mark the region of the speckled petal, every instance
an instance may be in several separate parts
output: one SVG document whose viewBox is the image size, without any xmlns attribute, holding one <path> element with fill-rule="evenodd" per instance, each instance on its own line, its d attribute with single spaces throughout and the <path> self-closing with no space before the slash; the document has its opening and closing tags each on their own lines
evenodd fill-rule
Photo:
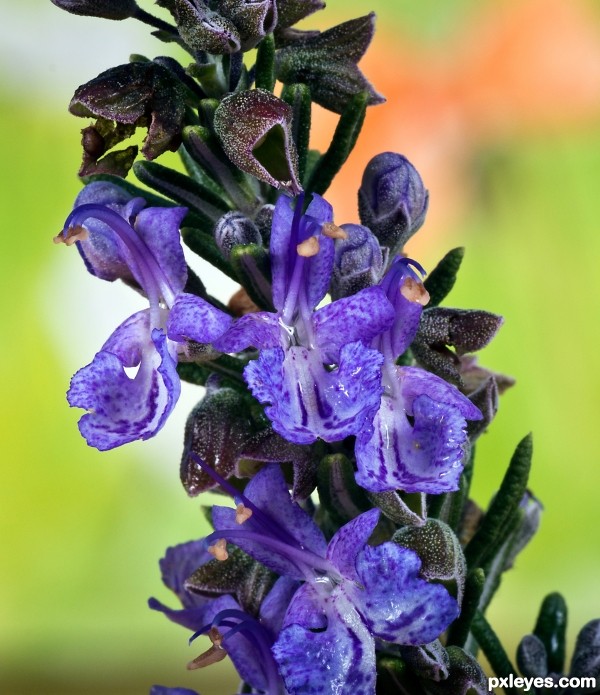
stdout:
<svg viewBox="0 0 600 695">
<path fill-rule="evenodd" d="M 185 293 L 181 293 L 177 298 L 169 314 L 167 325 L 167 332 L 170 339 L 179 342 L 191 340 L 201 343 L 211 343 L 219 338 L 229 328 L 233 321 L 232 317 L 197 296 Z"/>
<path fill-rule="evenodd" d="M 455 408 L 435 401 L 424 395 L 416 399 L 409 415 L 414 418 L 414 424 L 410 423 L 402 400 L 384 396 L 379 410 L 373 422 L 373 432 L 370 437 L 361 435 L 357 438 L 355 449 L 358 471 L 355 477 L 359 485 L 373 492 L 401 489 L 408 492 L 424 492 L 435 494 L 456 490 L 462 469 L 463 445 L 466 441 L 465 420 Z"/>
<path fill-rule="evenodd" d="M 188 689 L 189 688 L 175 687 L 171 688 L 166 686 L 154 685 L 151 689 L 149 695 L 199 695 L 196 691 Z"/>
<path fill-rule="evenodd" d="M 148 600 L 148 608 L 162 613 L 171 621 L 191 631 L 195 631 L 201 629 L 206 623 L 205 619 L 207 610 L 206 605 L 211 599 L 202 598 L 200 603 L 195 607 L 191 607 L 180 609 L 172 609 L 153 597 Z"/>
<path fill-rule="evenodd" d="M 180 226 L 187 212 L 187 208 L 179 207 L 151 207 L 141 210 L 137 215 L 134 226 L 137 233 L 144 241 L 165 275 L 173 293 L 176 295 L 183 291 L 187 278 L 187 267 L 181 244 Z"/>
<path fill-rule="evenodd" d="M 359 552 L 367 543 L 379 519 L 380 510 L 376 508 L 363 513 L 340 528 L 330 541 L 327 551 L 327 556 L 345 578 L 355 581 L 360 580 L 356 571 L 356 559 Z"/>
<path fill-rule="evenodd" d="M 89 272 L 99 278 L 110 281 L 121 278 L 130 280 L 134 277 L 130 268 L 131 260 L 109 226 L 93 218 L 88 218 L 85 223 L 85 227 L 89 232 L 88 240 L 76 243 L 79 252 Z M 132 198 L 128 193 L 112 183 L 100 181 L 95 181 L 85 186 L 78 195 L 73 209 L 86 204 L 104 205 L 115 211 L 129 222 L 146 204 L 142 198 Z"/>
<path fill-rule="evenodd" d="M 328 613 L 328 625 L 326 630 L 315 632 L 296 624 L 290 625 L 283 630 L 273 647 L 273 653 L 278 664 L 288 692 L 293 695 L 374 695 L 376 674 L 374 641 L 354 607 L 343 595 L 338 595 L 332 603 Z"/>
<path fill-rule="evenodd" d="M 357 560 L 357 570 L 363 589 L 355 584 L 344 584 L 344 590 L 350 597 L 368 627 L 374 635 L 391 642 L 406 645 L 418 645 L 428 643 L 437 638 L 459 614 L 458 604 L 442 585 L 429 583 L 419 578 L 421 562 L 417 554 L 392 542 L 386 542 L 376 547 L 365 546 Z"/>
<path fill-rule="evenodd" d="M 88 444 L 101 450 L 107 450 L 138 439 L 148 439 L 159 431 L 177 401 L 180 391 L 180 382 L 177 374 L 174 348 L 160 329 L 153 329 L 151 339 L 141 344 L 139 350 L 141 357 L 139 369 L 135 377 L 131 378 L 123 371 L 124 363 L 114 354 L 105 350 L 100 351 L 89 365 L 81 369 L 73 376 L 67 398 L 71 406 L 84 408 L 90 411 L 79 420 L 79 429 Z"/>
<path fill-rule="evenodd" d="M 260 608 L 260 620 L 262 624 L 266 626 L 273 635 L 278 635 L 281 629 L 286 612 L 291 601 L 299 586 L 298 582 L 288 577 L 279 577 L 263 601 Z"/>
<path fill-rule="evenodd" d="M 482 416 L 481 411 L 465 396 L 454 386 L 437 376 L 417 367 L 402 367 L 397 370 L 401 383 L 401 394 L 409 404 L 418 396 L 425 395 L 433 400 L 453 407 L 467 420 L 480 420 Z"/>
<path fill-rule="evenodd" d="M 333 363 L 337 362 L 339 351 L 344 344 L 360 340 L 367 346 L 375 336 L 389 329 L 393 325 L 395 315 L 394 308 L 387 298 L 384 291 L 379 287 L 371 287 L 360 291 L 349 297 L 337 300 L 323 307 L 314 313 L 313 320 L 318 343 L 327 361 Z"/>
<path fill-rule="evenodd" d="M 255 312 L 243 316 L 236 320 L 220 338 L 212 343 L 214 348 L 220 352 L 229 353 L 239 352 L 249 347 L 254 347 L 258 349 L 264 349 L 279 346 L 281 342 L 281 329 L 276 314 L 265 312 Z"/>
<path fill-rule="evenodd" d="M 293 347 L 284 352 L 278 348 L 262 351 L 258 359 L 250 363 L 245 370 L 245 378 L 254 396 L 262 403 L 269 404 L 265 411 L 273 423 L 273 428 L 287 440 L 300 444 L 312 443 L 318 437 L 329 442 L 340 440 L 369 428 L 380 401 L 382 391 L 380 369 L 384 357 L 377 351 L 367 348 L 359 342 L 346 344 L 341 350 L 338 368 L 328 372 L 323 366 L 321 352 L 300 347 Z"/>
</svg>

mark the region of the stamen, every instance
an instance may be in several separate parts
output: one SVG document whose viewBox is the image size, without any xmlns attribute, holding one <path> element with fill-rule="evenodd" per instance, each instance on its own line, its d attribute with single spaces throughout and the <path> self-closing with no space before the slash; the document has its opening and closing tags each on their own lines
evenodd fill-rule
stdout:
<svg viewBox="0 0 600 695">
<path fill-rule="evenodd" d="M 327 237 L 334 239 L 347 239 L 348 235 L 343 229 L 331 222 L 323 223 L 322 230 L 322 234 Z"/>
<path fill-rule="evenodd" d="M 188 671 L 209 666 L 222 660 L 227 656 L 227 653 L 222 646 L 223 637 L 216 627 L 211 627 L 208 633 L 208 635 L 212 642 L 212 646 L 206 651 L 187 664 Z"/>
<path fill-rule="evenodd" d="M 241 525 L 251 517 L 253 513 L 252 509 L 248 508 L 243 503 L 237 504 L 236 511 L 235 520 L 237 524 Z"/>
<path fill-rule="evenodd" d="M 297 252 L 299 256 L 306 257 L 311 257 L 317 255 L 320 249 L 318 238 L 314 236 L 309 237 L 309 238 L 297 245 Z"/>
<path fill-rule="evenodd" d="M 224 538 L 220 538 L 212 545 L 207 548 L 208 552 L 215 557 L 218 561 L 224 561 L 228 559 L 229 555 L 226 548 L 226 541 Z"/>
<path fill-rule="evenodd" d="M 400 288 L 400 294 L 408 300 L 424 306 L 430 301 L 430 295 L 421 282 L 418 282 L 411 277 L 406 277 Z"/>
<path fill-rule="evenodd" d="M 64 230 L 52 239 L 55 244 L 63 243 L 68 246 L 70 246 L 76 242 L 88 239 L 90 233 L 83 226 L 75 225 Z"/>
</svg>

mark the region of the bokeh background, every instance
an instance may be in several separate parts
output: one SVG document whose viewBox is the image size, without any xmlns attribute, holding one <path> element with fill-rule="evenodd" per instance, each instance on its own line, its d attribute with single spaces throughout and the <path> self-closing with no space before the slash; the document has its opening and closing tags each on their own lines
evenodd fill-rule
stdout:
<svg viewBox="0 0 600 695">
<path fill-rule="evenodd" d="M 379 15 L 379 31 L 362 67 L 389 102 L 370 111 L 360 144 L 331 193 L 338 223 L 357 220 L 356 191 L 364 165 L 377 151 L 394 150 L 406 154 L 420 170 L 431 194 L 430 217 L 408 249 L 428 269 L 452 246 L 467 246 L 466 260 L 449 304 L 495 311 L 506 316 L 506 324 L 480 361 L 517 379 L 517 386 L 504 396 L 499 416 L 479 446 L 474 495 L 484 506 L 496 488 L 516 442 L 531 429 L 536 439 L 531 487 L 546 507 L 540 532 L 506 577 L 488 616 L 513 653 L 519 637 L 531 629 L 543 595 L 560 589 L 569 601 L 569 640 L 586 620 L 600 615 L 598 400 L 600 384 L 598 361 L 600 226 L 600 19 L 597 4 L 583 0 L 393 0 L 329 0 L 327 9 L 305 24 L 322 28 L 374 9 Z M 64 397 L 70 375 L 90 359 L 119 321 L 140 306 L 132 292 L 87 276 L 75 251 L 51 245 L 78 191 L 79 131 L 84 124 L 65 111 L 75 87 L 138 51 L 153 56 L 167 51 L 136 23 L 84 19 L 61 12 L 47 0 L 2 1 L 0 37 L 0 180 L 2 316 L 0 421 L 2 425 L 0 505 L 0 692 L 4 695 L 62 694 L 143 695 L 153 683 L 194 686 L 205 695 L 232 695 L 237 680 L 223 663 L 205 672 L 188 674 L 183 666 L 202 646 L 187 647 L 185 632 L 146 608 L 148 596 L 169 599 L 160 582 L 157 561 L 167 546 L 203 535 L 199 500 L 188 500 L 177 479 L 184 418 L 200 392 L 187 387 L 175 415 L 156 440 L 102 454 L 86 447 L 75 426 L 80 413 L 69 410 Z M 334 121 L 328 114 L 318 114 L 314 144 L 324 146 Z M 215 273 L 208 282 L 211 292 L 227 297 L 234 288 Z"/>
</svg>

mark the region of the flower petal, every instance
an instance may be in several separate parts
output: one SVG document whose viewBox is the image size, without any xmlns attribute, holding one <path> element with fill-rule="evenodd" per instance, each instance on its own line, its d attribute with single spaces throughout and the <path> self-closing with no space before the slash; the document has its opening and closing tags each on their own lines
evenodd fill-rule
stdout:
<svg viewBox="0 0 600 695">
<path fill-rule="evenodd" d="M 281 344 L 280 334 L 281 330 L 276 314 L 265 312 L 255 312 L 243 316 L 236 320 L 220 338 L 213 342 L 214 348 L 220 352 L 229 353 L 239 352 L 251 346 L 260 349 L 272 348 Z"/>
<path fill-rule="evenodd" d="M 333 363 L 337 362 L 339 351 L 344 344 L 360 340 L 367 346 L 375 336 L 389 329 L 393 324 L 395 315 L 394 308 L 387 298 L 384 291 L 379 287 L 371 287 L 362 290 L 349 297 L 337 300 L 323 307 L 314 313 L 313 320 L 318 344 L 325 356 L 326 361 Z"/>
<path fill-rule="evenodd" d="M 454 407 L 466 420 L 480 420 L 482 416 L 481 411 L 465 396 L 454 386 L 437 376 L 417 367 L 403 367 L 398 369 L 398 375 L 402 382 L 401 390 L 402 396 L 409 402 L 421 395 L 426 395 L 433 400 Z"/>
<path fill-rule="evenodd" d="M 139 345 L 140 359 L 139 371 L 134 378 L 130 378 L 123 369 L 125 365 L 118 356 L 106 350 L 100 351 L 89 365 L 81 369 L 73 376 L 67 398 L 71 406 L 84 408 L 90 411 L 79 420 L 79 429 L 89 445 L 102 450 L 107 450 L 138 439 L 148 439 L 160 430 L 179 397 L 180 383 L 177 373 L 173 344 L 169 345 L 166 337 L 160 329 L 153 329 L 152 340 Z"/>
<path fill-rule="evenodd" d="M 343 589 L 350 597 L 371 632 L 376 636 L 388 641 L 405 645 L 416 645 L 428 643 L 437 638 L 459 614 L 458 604 L 443 586 L 429 583 L 419 578 L 421 562 L 417 554 L 392 542 L 386 542 L 376 547 L 366 546 L 358 556 L 356 568 L 363 588 L 353 585 L 346 584 Z"/>
<path fill-rule="evenodd" d="M 292 695 L 338 695 L 345 692 L 354 695 L 373 695 L 375 691 L 375 656 L 374 641 L 352 604 L 341 593 L 332 604 L 329 611 L 327 630 L 314 632 L 297 624 L 290 625 L 282 631 L 272 649 L 288 692 Z"/>
<path fill-rule="evenodd" d="M 293 347 L 284 352 L 279 348 L 262 351 L 258 359 L 247 366 L 244 373 L 247 382 L 253 394 L 260 402 L 269 404 L 265 411 L 273 423 L 273 428 L 289 441 L 300 444 L 312 443 L 318 437 L 328 442 L 337 441 L 368 428 L 379 405 L 382 391 L 380 369 L 384 357 L 377 351 L 367 348 L 360 341 L 342 346 L 338 368 L 329 372 L 323 367 L 320 351 L 311 350 L 301 347 Z"/>
<path fill-rule="evenodd" d="M 177 298 L 169 314 L 167 325 L 167 332 L 170 339 L 179 342 L 191 340 L 201 343 L 211 343 L 219 338 L 233 322 L 232 317 L 213 306 L 201 298 L 187 293 L 181 293 Z"/>
<path fill-rule="evenodd" d="M 344 577 L 353 581 L 358 581 L 359 577 L 356 571 L 356 559 L 358 554 L 367 543 L 379 520 L 380 510 L 376 508 L 363 513 L 340 528 L 330 541 L 327 551 L 327 557 L 339 570 Z"/>
<path fill-rule="evenodd" d="M 467 439 L 465 420 L 456 408 L 437 402 L 426 396 L 421 396 L 413 402 L 412 413 L 408 413 L 403 400 L 384 396 L 380 408 L 373 421 L 373 434 L 369 436 L 360 435 L 357 439 L 355 449 L 358 471 L 355 477 L 359 485 L 373 492 L 401 489 L 408 492 L 425 492 L 435 494 L 456 490 L 462 469 L 463 446 Z M 414 425 L 409 421 L 407 414 L 414 418 Z"/>
<path fill-rule="evenodd" d="M 184 582 L 197 569 L 213 559 L 213 556 L 206 550 L 204 542 L 200 540 L 180 544 L 172 547 L 167 548 L 165 555 L 159 562 L 163 583 L 176 594 L 184 606 L 189 607 L 205 603 L 205 599 L 194 593 L 187 591 L 184 587 Z"/>
<path fill-rule="evenodd" d="M 175 296 L 183 291 L 187 278 L 188 271 L 181 243 L 180 226 L 188 211 L 183 207 L 147 207 L 139 212 L 136 218 L 134 226 L 137 233 L 144 241 L 166 277 Z"/>
</svg>

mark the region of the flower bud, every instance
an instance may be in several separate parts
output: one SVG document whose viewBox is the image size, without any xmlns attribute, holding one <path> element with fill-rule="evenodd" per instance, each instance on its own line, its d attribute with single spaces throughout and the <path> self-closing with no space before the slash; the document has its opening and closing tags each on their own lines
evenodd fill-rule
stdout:
<svg viewBox="0 0 600 695">
<path fill-rule="evenodd" d="M 321 0 L 276 0 L 278 18 L 277 25 L 278 29 L 290 27 L 302 19 L 308 16 L 316 11 L 324 8 L 326 3 Z"/>
<path fill-rule="evenodd" d="M 137 9 L 136 0 L 51 0 L 54 5 L 70 13 L 83 16 L 89 16 L 98 17 L 115 20 L 122 20 L 130 17 L 134 15 Z"/>
<path fill-rule="evenodd" d="M 384 258 L 381 248 L 377 239 L 370 230 L 363 226 L 354 224 L 346 224 L 341 226 L 347 235 L 347 239 L 337 239 L 335 243 L 335 256 L 331 288 L 331 293 L 334 300 L 351 295 L 363 289 L 378 283 L 383 273 L 384 267 Z"/>
<path fill-rule="evenodd" d="M 518 646 L 516 654 L 518 668 L 524 676 L 529 678 L 544 677 L 548 674 L 547 653 L 543 643 L 536 635 L 529 634 L 524 636 Z"/>
<path fill-rule="evenodd" d="M 240 48 L 240 37 L 235 25 L 227 18 L 213 11 L 201 0 L 157 0 L 157 4 L 168 9 L 175 21 L 180 35 L 184 42 L 192 49 L 196 51 L 206 51 L 210 53 L 219 55 L 237 52 Z"/>
<path fill-rule="evenodd" d="M 220 139 L 227 157 L 241 170 L 275 187 L 296 195 L 302 190 L 299 182 L 297 154 L 291 131 L 292 109 L 289 105 L 266 90 L 260 89 L 253 89 L 230 95 L 222 100 L 214 115 L 214 128 Z"/>
<path fill-rule="evenodd" d="M 427 695 L 485 695 L 489 692 L 487 680 L 481 667 L 473 656 L 459 647 L 452 645 L 446 649 L 449 659 L 449 675 L 446 679 L 439 682 L 427 682 Z"/>
<path fill-rule="evenodd" d="M 417 170 L 404 156 L 391 152 L 384 152 L 374 157 L 368 164 L 364 172 L 358 197 L 360 218 L 362 223 L 370 228 L 378 239 L 381 245 L 389 248 L 392 254 L 401 249 L 409 239 L 422 225 L 427 211 L 429 195 Z"/>
<path fill-rule="evenodd" d="M 571 664 L 570 676 L 581 677 L 586 676 L 595 678 L 597 683 L 600 679 L 600 620 L 596 619 L 589 622 L 582 628 L 577 637 L 574 653 Z"/>
<path fill-rule="evenodd" d="M 393 541 L 404 547 L 414 550 L 422 560 L 421 575 L 429 580 L 441 581 L 457 599 L 460 606 L 462 602 L 466 573 L 466 562 L 459 542 L 456 536 L 449 526 L 436 519 L 429 519 L 423 527 L 405 527 L 398 530 L 393 537 Z"/>
<path fill-rule="evenodd" d="M 253 48 L 268 34 L 273 32 L 277 23 L 277 11 L 275 0 L 219 0 L 214 7 L 219 14 L 228 20 L 235 26 L 239 33 L 242 52 Z"/>
<path fill-rule="evenodd" d="M 262 241 L 260 233 L 253 221 L 238 211 L 230 211 L 225 214 L 217 221 L 214 232 L 216 242 L 224 257 L 228 260 L 231 256 L 231 252 L 234 246 L 241 245 L 256 244 L 261 245 Z"/>
</svg>

